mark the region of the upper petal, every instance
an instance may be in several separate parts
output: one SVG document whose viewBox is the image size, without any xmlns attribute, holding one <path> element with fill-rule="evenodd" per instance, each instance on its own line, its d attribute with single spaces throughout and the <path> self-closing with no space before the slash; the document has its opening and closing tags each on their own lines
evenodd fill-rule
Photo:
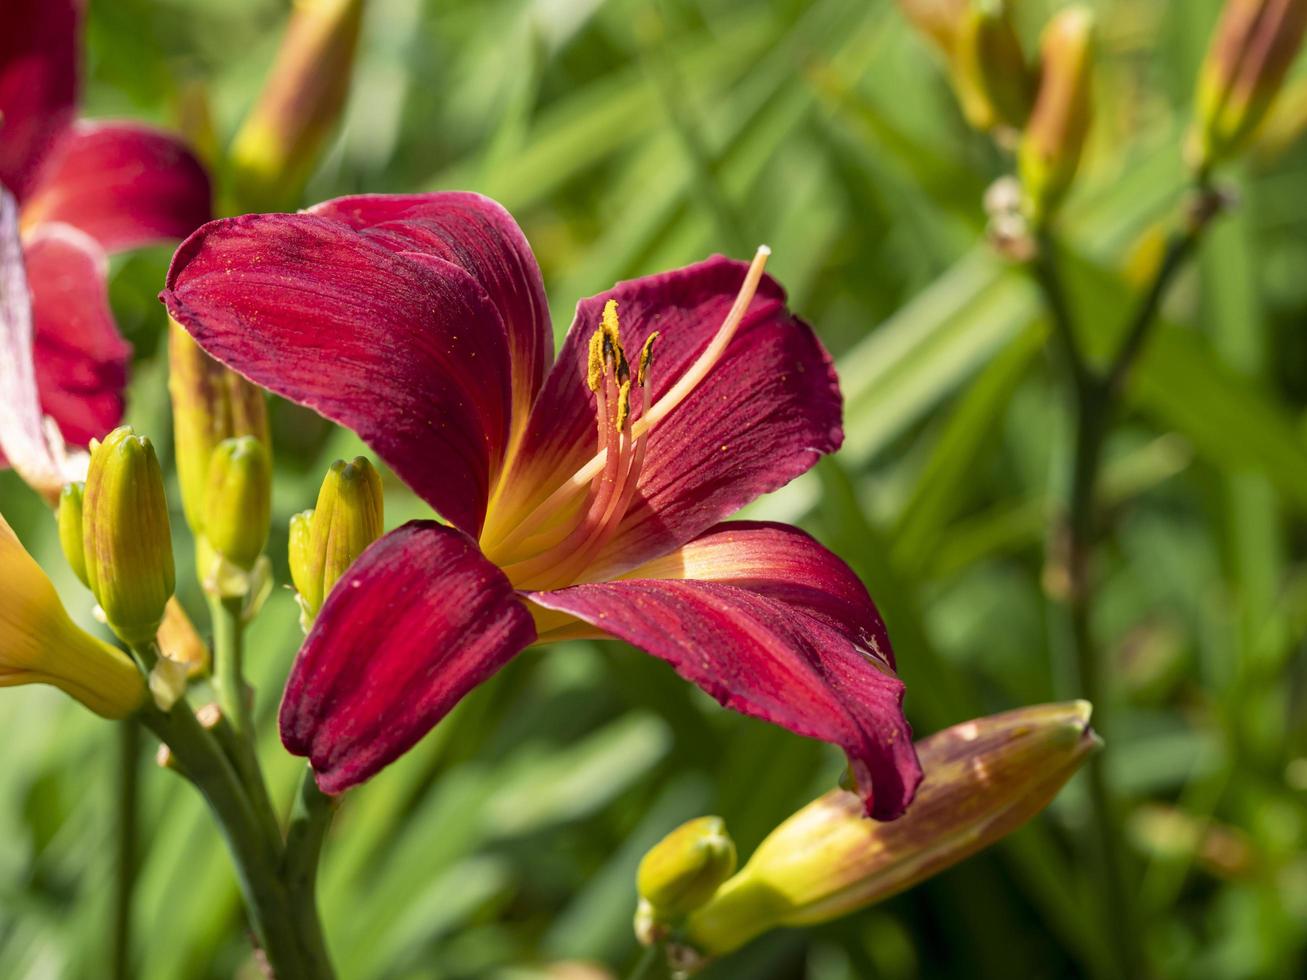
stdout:
<svg viewBox="0 0 1307 980">
<path fill-rule="evenodd" d="M 456 191 L 408 195 L 360 195 L 329 200 L 313 207 L 308 212 L 341 220 L 399 251 L 421 251 L 460 265 L 475 277 L 493 301 L 507 328 L 512 363 L 515 416 L 522 423 L 540 388 L 552 358 L 553 338 L 542 276 L 527 239 L 508 211 L 492 199 L 473 193 Z"/>
<path fill-rule="evenodd" d="M 786 310 L 783 289 L 769 277 L 764 277 L 743 321 L 721 358 L 689 395 L 651 432 L 635 500 L 586 579 L 607 578 L 682 544 L 762 494 L 775 490 L 811 467 L 822 454 L 837 449 L 842 440 L 840 392 L 830 359 L 807 325 Z M 589 340 L 609 299 L 617 300 L 622 344 L 629 353 L 639 352 L 651 332 L 658 331 L 652 367 L 652 401 L 662 396 L 698 357 L 719 329 L 744 280 L 748 265 L 718 256 L 680 270 L 622 283 L 605 293 L 582 301 L 568 336 L 536 404 L 511 476 L 506 479 L 505 505 L 521 514 L 543 498 L 594 453 L 595 397 L 586 384 Z"/>
<path fill-rule="evenodd" d="M 718 524 L 675 551 L 638 566 L 622 577 L 629 579 L 686 579 L 726 583 L 778 599 L 839 629 L 859 650 L 891 670 L 895 668 L 894 655 L 884 623 L 865 586 L 847 564 L 801 529 L 773 522 L 735 521 Z"/>
<path fill-rule="evenodd" d="M 73 0 L 6 0 L 0 8 L 0 182 L 20 200 L 24 199 L 37 175 L 42 162 L 74 115 L 78 86 L 78 36 L 82 4 Z"/>
<path fill-rule="evenodd" d="M 191 236 L 176 252 L 162 297 L 170 312 L 212 356 L 257 383 L 354 430 L 420 495 L 450 521 L 474 536 L 481 528 L 488 489 L 507 442 L 510 410 L 508 349 L 502 319 L 482 288 L 464 269 L 434 256 L 398 254 L 337 221 L 316 215 L 249 215 L 210 223 Z"/>
<path fill-rule="evenodd" d="M 904 812 L 922 776 L 902 709 L 903 684 L 828 621 L 778 598 L 719 582 L 644 579 L 582 585 L 555 591 L 529 594 L 530 600 L 548 609 L 567 613 L 660 657 L 727 707 L 774 723 L 796 733 L 843 747 L 870 816 L 890 820 Z"/>
<path fill-rule="evenodd" d="M 411 522 L 373 543 L 331 591 L 299 653 L 286 686 L 280 713 L 281 738 L 290 752 L 309 757 L 322 790 L 335 794 L 363 781 L 408 750 L 470 690 L 480 684 L 535 638 L 531 618 L 501 572 L 482 557 L 474 542 L 456 530 L 430 522 Z"/>
<path fill-rule="evenodd" d="M 210 218 L 210 182 L 202 165 L 179 138 L 153 128 L 133 123 L 78 122 L 65 134 L 48 161 L 22 212 L 25 228 L 44 222 L 61 221 L 75 226 L 96 239 L 110 253 L 162 240 L 183 238 Z"/>
<path fill-rule="evenodd" d="M 56 421 L 66 441 L 81 447 L 112 430 L 121 421 L 131 349 L 118 332 L 108 300 L 106 279 L 107 261 L 102 249 L 89 237 L 68 225 L 48 224 L 26 239 L 24 252 L 32 306 L 36 376 L 42 411 Z"/>
</svg>

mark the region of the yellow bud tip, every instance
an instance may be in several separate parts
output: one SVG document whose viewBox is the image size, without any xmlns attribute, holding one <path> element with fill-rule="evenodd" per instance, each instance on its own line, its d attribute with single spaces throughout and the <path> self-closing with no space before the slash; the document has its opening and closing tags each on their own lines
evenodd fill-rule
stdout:
<svg viewBox="0 0 1307 980">
<path fill-rule="evenodd" d="M 637 888 L 641 898 L 647 903 L 654 919 L 663 922 L 675 922 L 708 901 L 724 881 L 734 873 L 737 859 L 735 846 L 721 818 L 710 816 L 689 821 L 666 836 L 644 856 L 637 871 Z"/>
</svg>

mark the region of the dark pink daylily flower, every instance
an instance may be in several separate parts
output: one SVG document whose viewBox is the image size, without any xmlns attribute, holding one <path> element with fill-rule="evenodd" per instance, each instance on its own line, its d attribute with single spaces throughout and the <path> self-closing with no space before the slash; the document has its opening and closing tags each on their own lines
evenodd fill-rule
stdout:
<svg viewBox="0 0 1307 980">
<path fill-rule="evenodd" d="M 555 364 L 541 274 L 521 230 L 499 205 L 475 194 L 345 197 L 294 215 L 252 215 L 206 224 L 178 249 L 162 299 L 206 351 L 253 381 L 354 430 L 421 496 L 454 526 L 414 521 L 378 540 L 336 585 L 299 653 L 281 707 L 282 738 L 290 751 L 310 757 L 322 789 L 335 794 L 369 777 L 412 746 L 466 693 L 529 644 L 582 636 L 616 636 L 649 651 L 731 708 L 843 747 L 871 815 L 888 819 L 903 812 L 920 778 L 887 636 L 868 593 L 843 562 L 795 527 L 752 522 L 719 523 L 749 501 L 790 481 L 842 442 L 840 393 L 830 359 L 807 325 L 786 311 L 782 289 L 762 272 L 765 249 L 750 267 L 718 256 L 677 271 L 629 282 L 582 302 Z"/>
<path fill-rule="evenodd" d="M 176 138 L 133 123 L 75 121 L 82 3 L 72 0 L 6 0 L 0 8 L 0 393 L 0 465 L 10 463 L 36 488 L 50 495 L 84 470 L 85 454 L 65 451 L 65 443 L 81 447 L 119 422 L 130 350 L 117 332 L 106 294 L 107 253 L 186 235 L 210 216 L 210 187 L 203 168 Z"/>
</svg>

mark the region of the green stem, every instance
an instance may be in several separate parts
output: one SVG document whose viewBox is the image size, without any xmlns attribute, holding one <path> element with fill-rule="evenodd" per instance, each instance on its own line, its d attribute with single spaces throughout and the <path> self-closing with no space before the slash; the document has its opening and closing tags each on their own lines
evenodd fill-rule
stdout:
<svg viewBox="0 0 1307 980">
<path fill-rule="evenodd" d="M 139 799 L 138 792 L 141 727 L 135 719 L 127 719 L 118 726 L 118 822 L 110 974 L 114 980 L 127 980 L 131 975 L 131 916 L 137 869 L 136 845 L 138 830 Z"/>
<path fill-rule="evenodd" d="M 666 951 L 662 943 L 658 943 L 645 948 L 640 958 L 628 976 L 628 980 L 664 980 L 671 975 L 668 967 Z"/>
<path fill-rule="evenodd" d="M 316 890 L 317 873 L 321 852 L 334 811 L 336 799 L 321 792 L 314 778 L 311 767 L 305 767 L 293 805 L 288 826 L 282 876 L 296 901 L 301 933 L 317 975 L 326 977 L 331 975 L 328 952 L 317 909 Z"/>
</svg>

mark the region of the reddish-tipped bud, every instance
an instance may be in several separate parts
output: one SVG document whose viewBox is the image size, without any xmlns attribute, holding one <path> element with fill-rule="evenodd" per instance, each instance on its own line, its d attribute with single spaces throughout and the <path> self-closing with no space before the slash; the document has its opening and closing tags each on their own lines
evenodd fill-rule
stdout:
<svg viewBox="0 0 1307 980">
<path fill-rule="evenodd" d="M 1092 113 L 1093 16 L 1086 7 L 1073 6 L 1064 9 L 1048 23 L 1042 36 L 1039 89 L 1018 150 L 1019 169 L 1029 217 L 1036 224 L 1043 222 L 1057 206 L 1070 186 L 1079 164 Z"/>
<path fill-rule="evenodd" d="M 1269 110 L 1301 45 L 1307 26 L 1307 0 L 1228 0 L 1215 31 L 1198 79 L 1196 115 L 1188 149 L 1191 165 L 1200 172 L 1238 153 Z"/>
<path fill-rule="evenodd" d="M 763 841 L 743 869 L 718 889 L 713 898 L 688 916 L 682 933 L 694 953 L 712 956 L 727 953 L 771 928 L 826 922 L 890 897 L 954 864 L 1016 829 L 1045 807 L 1100 742 L 1089 728 L 1090 705 L 1083 701 L 1026 708 L 957 725 L 924 740 L 916 746 L 926 776 L 906 815 L 890 823 L 866 819 L 860 798 L 844 790 L 831 791 L 785 821 Z"/>
<path fill-rule="evenodd" d="M 921 34 L 931 41 L 947 56 L 951 57 L 957 35 L 968 7 L 968 0 L 898 0 L 898 4 L 906 17 Z"/>
</svg>

